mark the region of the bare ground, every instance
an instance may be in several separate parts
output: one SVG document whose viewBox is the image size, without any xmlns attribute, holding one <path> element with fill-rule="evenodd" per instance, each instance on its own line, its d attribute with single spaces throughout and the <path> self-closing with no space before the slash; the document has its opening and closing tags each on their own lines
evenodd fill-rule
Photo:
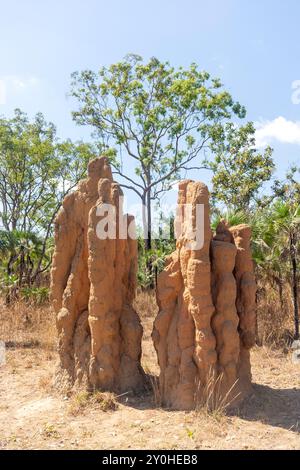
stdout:
<svg viewBox="0 0 300 470">
<path fill-rule="evenodd" d="M 156 407 L 150 394 L 139 397 L 120 397 L 116 411 L 103 411 L 96 405 L 91 404 L 74 413 L 74 399 L 60 396 L 52 390 L 51 383 L 56 359 L 54 354 L 38 349 L 10 349 L 7 355 L 7 364 L 0 369 L 0 449 L 138 449 L 300 449 L 300 436 L 299 432 L 300 418 L 300 367 L 292 364 L 288 356 L 262 348 L 258 348 L 252 353 L 254 386 L 253 394 L 235 415 L 227 416 L 221 413 L 181 412 L 168 411 Z"/>
<path fill-rule="evenodd" d="M 84 395 L 65 397 L 58 395 L 52 386 L 53 375 L 57 359 L 54 342 L 48 339 L 54 335 L 53 319 L 47 312 L 49 323 L 46 329 L 42 318 L 46 313 L 42 312 L 40 320 L 35 320 L 36 329 L 19 324 L 14 325 L 13 332 L 3 327 L 1 336 L 15 340 L 8 342 L 6 366 L 0 367 L 0 449 L 300 449 L 300 365 L 292 364 L 290 354 L 264 347 L 255 348 L 252 353 L 254 391 L 237 412 L 226 415 L 221 411 L 210 413 L 204 410 L 196 412 L 179 412 L 164 410 L 155 405 L 153 396 L 150 392 L 138 397 L 127 395 L 117 398 L 117 409 L 104 411 L 98 402 L 89 402 Z M 143 366 L 154 375 L 158 370 L 150 336 L 153 316 L 146 313 L 154 310 L 153 298 L 144 298 L 142 302 L 148 307 L 142 315 L 144 325 Z M 14 312 L 14 319 L 18 317 L 18 312 Z M 7 316 L 3 315 L 3 325 Z"/>
</svg>

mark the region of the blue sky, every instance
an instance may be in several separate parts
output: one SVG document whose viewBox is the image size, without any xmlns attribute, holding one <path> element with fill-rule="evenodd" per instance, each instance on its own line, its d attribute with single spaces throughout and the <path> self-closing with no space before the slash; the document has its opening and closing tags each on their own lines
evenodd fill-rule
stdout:
<svg viewBox="0 0 300 470">
<path fill-rule="evenodd" d="M 227 89 L 248 109 L 247 118 L 259 123 L 258 142 L 262 145 L 268 143 L 272 144 L 279 177 L 283 175 L 291 163 L 300 162 L 300 2 L 296 0 L 183 0 L 109 0 L 12 0 L 8 1 L 0 0 L 1 23 L 0 34 L 0 114 L 10 116 L 16 106 L 32 115 L 41 110 L 46 117 L 57 125 L 59 137 L 77 139 L 86 138 L 90 132 L 73 124 L 70 113 L 75 104 L 67 96 L 70 84 L 70 75 L 73 71 L 88 68 L 96 70 L 102 65 L 106 65 L 119 60 L 128 53 L 137 53 L 147 58 L 155 56 L 162 60 L 168 60 L 174 65 L 187 65 L 194 61 L 215 76 L 219 76 Z M 208 175 L 200 175 L 198 179 L 207 180 Z"/>
</svg>

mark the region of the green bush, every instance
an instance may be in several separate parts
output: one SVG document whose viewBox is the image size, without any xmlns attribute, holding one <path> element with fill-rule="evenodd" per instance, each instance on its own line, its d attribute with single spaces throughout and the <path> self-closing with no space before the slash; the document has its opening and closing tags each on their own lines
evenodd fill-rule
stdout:
<svg viewBox="0 0 300 470">
<path fill-rule="evenodd" d="M 46 303 L 49 299 L 49 288 L 47 287 L 23 287 L 21 290 L 21 298 L 27 302 L 31 302 L 35 304 L 36 305 L 41 305 Z"/>
</svg>

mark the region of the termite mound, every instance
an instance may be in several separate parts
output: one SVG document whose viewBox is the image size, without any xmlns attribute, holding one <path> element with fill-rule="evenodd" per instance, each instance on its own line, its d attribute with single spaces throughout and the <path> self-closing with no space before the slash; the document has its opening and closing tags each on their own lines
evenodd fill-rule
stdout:
<svg viewBox="0 0 300 470">
<path fill-rule="evenodd" d="M 113 181 L 111 170 L 106 157 L 99 157 L 88 164 L 88 177 L 79 183 L 76 191 L 66 196 L 55 221 L 55 248 L 51 273 L 51 297 L 56 316 L 58 340 L 59 363 L 56 374 L 56 383 L 58 387 L 71 388 L 75 386 L 96 389 L 115 391 L 139 390 L 143 386 L 144 374 L 140 365 L 142 329 L 141 322 L 133 306 L 136 287 L 137 255 L 137 241 L 133 238 L 120 236 L 118 223 L 116 224 L 114 237 L 104 238 L 98 236 L 97 227 L 103 218 L 105 210 L 100 210 L 109 205 L 115 212 L 116 220 L 123 219 L 125 224 L 134 230 L 134 220 L 132 216 L 124 216 L 120 197 L 122 193 L 118 184 Z"/>
<path fill-rule="evenodd" d="M 187 180 L 179 183 L 178 208 L 175 223 L 179 236 L 176 243 L 176 249 L 167 259 L 165 269 L 158 275 L 157 296 L 159 312 L 155 320 L 152 336 L 157 354 L 160 368 L 159 386 L 163 405 L 171 408 L 190 410 L 204 403 L 209 406 L 226 406 L 241 400 L 251 388 L 250 348 L 255 344 L 256 316 L 256 304 L 255 300 L 256 288 L 250 245 L 251 231 L 247 225 L 241 225 L 229 228 L 223 220 L 219 223 L 214 237 L 210 228 L 209 193 L 204 183 Z M 196 233 L 197 206 L 202 208 L 202 231 L 201 246 L 193 245 L 190 239 L 191 230 Z M 190 217 L 185 217 L 182 208 L 191 206 Z"/>
</svg>

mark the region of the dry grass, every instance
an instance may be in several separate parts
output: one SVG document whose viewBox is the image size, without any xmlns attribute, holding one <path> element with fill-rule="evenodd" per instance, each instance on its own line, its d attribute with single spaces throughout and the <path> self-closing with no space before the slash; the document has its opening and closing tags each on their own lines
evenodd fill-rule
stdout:
<svg viewBox="0 0 300 470">
<path fill-rule="evenodd" d="M 49 304 L 38 307 L 22 301 L 16 302 L 7 307 L 0 297 L 0 339 L 6 342 L 8 349 L 13 349 L 17 348 L 28 349 L 41 348 L 56 351 L 56 337 L 55 316 Z M 258 344 L 284 349 L 290 345 L 293 335 L 293 316 L 290 290 L 286 285 L 284 291 L 284 305 L 282 309 L 278 300 L 278 292 L 270 286 L 264 286 L 260 291 L 258 306 Z M 148 374 L 156 376 L 159 372 L 156 360 L 156 355 L 151 338 L 153 322 L 158 310 L 154 291 L 138 291 L 135 303 L 135 308 L 139 314 L 144 328 L 142 363 Z"/>
<path fill-rule="evenodd" d="M 43 428 L 42 427 L 41 434 L 46 438 L 59 438 L 60 436 L 59 432 L 57 430 L 54 425 L 50 423 L 46 423 Z"/>
<path fill-rule="evenodd" d="M 284 298 L 284 303 L 281 307 L 279 299 L 278 292 L 272 288 L 272 286 L 264 284 L 263 286 L 259 282 L 258 299 L 257 321 L 258 339 L 258 344 L 263 345 L 267 345 L 275 349 L 277 348 L 284 349 L 290 346 L 293 339 L 293 332 L 294 328 L 293 317 L 293 312 L 290 288 L 286 285 L 283 290 Z"/>
<path fill-rule="evenodd" d="M 153 322 L 158 312 L 158 308 L 154 291 L 149 290 L 147 291 L 138 291 L 135 301 L 134 307 L 140 316 L 144 331 L 143 336 L 142 359 L 142 366 L 148 375 L 151 382 L 151 387 L 157 387 L 153 377 L 155 377 L 159 374 L 159 370 L 156 358 L 156 354 L 151 337 L 153 326 Z M 154 399 L 157 400 L 158 396 Z"/>
<path fill-rule="evenodd" d="M 216 375 L 214 371 L 211 369 L 208 375 L 208 379 L 204 389 L 202 392 L 199 382 L 196 392 L 196 411 L 202 415 L 215 417 L 213 418 L 218 419 L 224 416 L 232 404 L 236 402 L 239 396 L 239 393 L 235 391 L 237 384 L 237 380 L 225 393 L 222 391 L 224 378 L 223 374 Z"/>
<path fill-rule="evenodd" d="M 14 302 L 10 306 L 6 306 L 0 297 L 0 339 L 5 342 L 8 349 L 13 348 L 32 349 L 42 347 L 41 349 L 56 350 L 56 330 L 54 313 L 49 304 L 38 307 L 22 301 Z"/>
<path fill-rule="evenodd" d="M 153 403 L 156 408 L 160 408 L 162 405 L 162 399 L 160 391 L 159 382 L 159 377 L 155 375 L 154 376 L 151 370 L 144 366 L 144 370 L 147 376 L 147 377 L 150 387 L 152 394 Z"/>
<path fill-rule="evenodd" d="M 104 412 L 110 411 L 114 411 L 118 409 L 118 405 L 117 401 L 118 397 L 114 394 L 109 392 L 99 392 L 101 391 L 90 392 L 83 390 L 74 394 L 71 398 L 69 405 L 69 413 L 74 416 L 76 416 L 84 411 L 88 408 L 92 407 L 100 410 Z"/>
<path fill-rule="evenodd" d="M 159 379 L 158 381 L 159 370 L 156 353 L 151 336 L 153 328 L 153 322 L 158 312 L 158 307 L 157 305 L 155 291 L 151 290 L 145 290 L 147 291 L 138 290 L 134 306 L 140 317 L 143 327 L 142 361 L 142 365 L 147 377 L 150 389 L 152 393 L 152 399 L 153 405 L 157 408 L 161 408 L 161 397 L 159 387 Z"/>
<path fill-rule="evenodd" d="M 46 392 L 50 393 L 53 389 L 53 378 L 52 373 L 48 373 L 50 374 L 44 375 L 39 379 L 38 384 L 40 389 Z"/>
</svg>

